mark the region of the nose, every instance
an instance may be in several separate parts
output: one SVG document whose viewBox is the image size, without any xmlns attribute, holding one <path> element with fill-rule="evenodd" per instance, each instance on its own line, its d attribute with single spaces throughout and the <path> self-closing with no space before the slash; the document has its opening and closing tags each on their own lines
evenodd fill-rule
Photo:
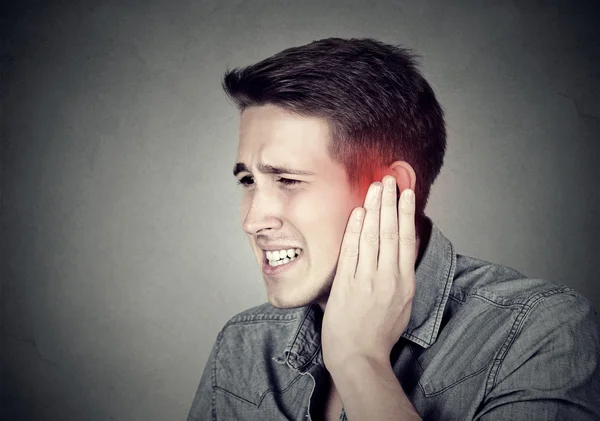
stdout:
<svg viewBox="0 0 600 421">
<path fill-rule="evenodd" d="M 255 235 L 268 230 L 277 230 L 282 226 L 281 211 L 281 205 L 276 195 L 263 191 L 256 190 L 252 195 L 242 202 L 241 214 L 242 218 L 242 226 L 244 231 L 250 235 Z"/>
</svg>

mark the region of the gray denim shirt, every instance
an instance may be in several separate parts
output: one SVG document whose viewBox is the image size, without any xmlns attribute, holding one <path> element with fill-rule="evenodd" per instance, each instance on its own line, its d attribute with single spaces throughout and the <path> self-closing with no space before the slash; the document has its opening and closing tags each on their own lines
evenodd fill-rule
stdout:
<svg viewBox="0 0 600 421">
<path fill-rule="evenodd" d="M 600 329 L 596 313 L 590 303 L 573 289 L 526 277 L 511 268 L 456 254 L 452 244 L 433 223 L 430 239 L 416 271 L 416 293 L 408 327 L 391 352 L 390 363 L 403 389 L 424 420 L 600 420 Z M 188 421 L 245 420 L 309 420 L 313 417 L 320 390 L 326 376 L 321 350 L 320 330 L 323 314 L 317 305 L 291 309 L 278 309 L 267 303 L 242 312 L 230 319 L 219 333 L 208 360 L 188 417 Z M 348 420 L 342 409 L 339 420 Z"/>
</svg>

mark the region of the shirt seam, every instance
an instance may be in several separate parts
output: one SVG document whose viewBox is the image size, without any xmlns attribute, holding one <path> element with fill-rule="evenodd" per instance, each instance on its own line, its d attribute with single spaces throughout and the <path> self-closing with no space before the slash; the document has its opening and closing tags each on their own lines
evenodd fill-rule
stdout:
<svg viewBox="0 0 600 421">
<path fill-rule="evenodd" d="M 260 407 L 264 399 L 269 393 L 274 394 L 283 394 L 287 392 L 302 376 L 302 374 L 299 374 L 294 377 L 286 387 L 280 390 L 274 388 L 270 388 L 263 392 L 259 397 L 258 402 L 253 402 L 226 389 L 216 386 L 215 389 L 220 391 L 225 394 L 230 396 L 235 399 L 245 403 L 256 408 Z"/>
<path fill-rule="evenodd" d="M 528 306 L 527 302 L 524 303 L 514 302 L 503 304 L 505 303 L 499 303 L 493 300 L 488 297 L 475 293 L 473 293 L 468 296 L 480 299 L 483 301 L 485 301 L 489 304 L 496 307 L 501 308 L 505 308 L 516 307 L 520 308 L 526 306 Z"/>
<path fill-rule="evenodd" d="M 479 375 L 488 369 L 489 362 L 483 366 L 472 373 L 465 376 L 451 384 L 441 388 L 441 389 L 431 392 L 427 392 L 424 387 L 420 380 L 417 383 L 423 395 L 428 398 L 439 395 L 456 386 L 463 382 L 468 380 Z"/>
<path fill-rule="evenodd" d="M 265 322 L 273 323 L 278 324 L 289 324 L 297 321 L 297 319 L 293 320 L 273 319 L 263 319 L 259 320 L 248 320 L 238 321 L 227 323 L 225 327 L 236 326 L 244 325 L 259 324 Z"/>
<path fill-rule="evenodd" d="M 451 294 L 449 294 L 448 298 L 458 303 L 463 304 L 465 303 L 465 301 Z"/>
<path fill-rule="evenodd" d="M 296 321 L 301 317 L 302 313 L 301 312 L 288 315 L 259 314 L 247 315 L 239 316 L 235 316 L 226 324 L 235 324 L 247 322 L 262 321 Z"/>
<path fill-rule="evenodd" d="M 512 325 L 508 336 L 498 353 L 498 356 L 492 361 L 494 361 L 486 382 L 485 393 L 486 397 L 497 384 L 498 376 L 502 365 L 511 347 L 520 333 L 527 318 L 533 309 L 545 298 L 551 297 L 563 293 L 571 292 L 574 290 L 569 287 L 561 287 L 542 292 L 534 295 L 524 303 L 519 305 L 523 306 Z"/>
</svg>

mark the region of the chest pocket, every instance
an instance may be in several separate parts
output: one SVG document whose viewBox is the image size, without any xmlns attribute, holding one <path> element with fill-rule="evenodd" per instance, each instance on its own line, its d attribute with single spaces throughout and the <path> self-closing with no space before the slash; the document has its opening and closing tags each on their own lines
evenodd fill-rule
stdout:
<svg viewBox="0 0 600 421">
<path fill-rule="evenodd" d="M 216 389 L 250 405 L 259 406 L 267 394 L 283 394 L 292 387 L 301 375 L 281 361 L 275 361 L 272 357 L 283 349 L 279 337 L 286 337 L 280 324 L 270 321 L 268 326 L 264 323 L 242 323 L 228 326 L 222 337 L 215 360 L 213 375 Z"/>
</svg>

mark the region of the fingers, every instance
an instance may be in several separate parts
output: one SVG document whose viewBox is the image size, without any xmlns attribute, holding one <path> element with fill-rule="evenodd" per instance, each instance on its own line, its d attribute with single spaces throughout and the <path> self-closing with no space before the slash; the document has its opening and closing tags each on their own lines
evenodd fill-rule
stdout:
<svg viewBox="0 0 600 421">
<path fill-rule="evenodd" d="M 359 253 L 359 239 L 362 228 L 365 210 L 361 207 L 353 209 L 347 224 L 346 230 L 343 237 L 340 252 L 340 257 L 338 260 L 337 273 L 341 275 L 341 279 L 351 279 L 354 277 L 357 265 Z"/>
<path fill-rule="evenodd" d="M 414 193 L 411 189 L 406 189 L 402 192 L 398 210 L 398 218 L 400 226 L 399 230 L 400 240 L 399 265 L 400 274 L 403 279 L 414 279 L 414 267 L 416 260 L 416 239 L 415 216 L 415 206 Z"/>
<path fill-rule="evenodd" d="M 397 210 L 396 179 L 390 175 L 386 175 L 383 179 L 384 189 L 382 197 L 380 228 L 380 247 L 378 263 L 378 270 L 397 274 L 398 266 L 399 237 Z"/>
<path fill-rule="evenodd" d="M 402 279 L 413 279 L 416 256 L 415 202 L 413 190 L 407 189 L 403 191 L 396 210 L 396 179 L 392 176 L 385 176 L 382 183 L 376 182 L 371 185 L 367 194 L 364 204 L 364 208 L 355 208 L 351 213 L 342 242 L 340 257 L 338 263 L 337 272 L 347 279 L 358 277 L 366 279 L 371 278 L 373 273 L 382 272 L 392 274 L 399 273 Z M 383 186 L 389 181 L 389 185 Z"/>
<path fill-rule="evenodd" d="M 359 247 L 358 265 L 356 269 L 356 277 L 364 276 L 369 277 L 377 271 L 377 260 L 379 249 L 379 227 L 381 200 L 382 183 L 376 182 L 371 184 L 365 199 L 364 207 L 366 211 L 360 236 Z"/>
</svg>

